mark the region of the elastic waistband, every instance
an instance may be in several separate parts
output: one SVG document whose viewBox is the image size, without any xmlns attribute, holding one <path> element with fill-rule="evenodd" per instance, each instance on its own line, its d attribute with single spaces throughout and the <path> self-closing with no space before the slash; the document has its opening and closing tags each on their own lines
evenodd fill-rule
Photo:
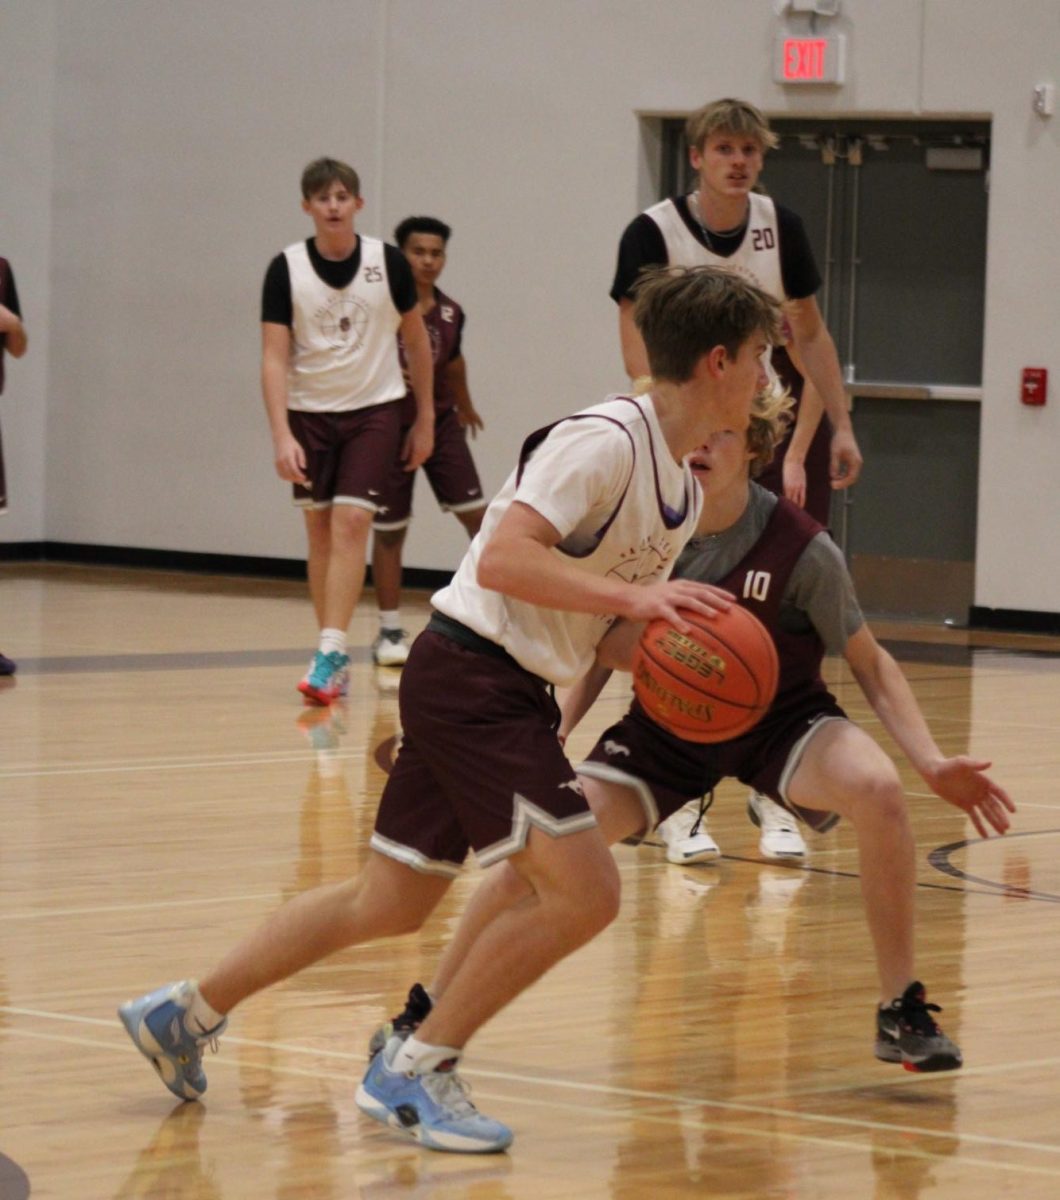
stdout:
<svg viewBox="0 0 1060 1200">
<path fill-rule="evenodd" d="M 432 611 L 426 629 L 444 636 L 466 648 L 507 662 L 521 672 L 540 678 L 520 665 L 502 646 L 482 636 L 464 624 L 438 611 Z"/>
</svg>

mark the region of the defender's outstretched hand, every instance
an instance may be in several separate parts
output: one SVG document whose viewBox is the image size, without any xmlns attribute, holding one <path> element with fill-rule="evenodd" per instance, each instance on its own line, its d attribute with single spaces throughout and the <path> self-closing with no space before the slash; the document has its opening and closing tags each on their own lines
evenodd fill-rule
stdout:
<svg viewBox="0 0 1060 1200">
<path fill-rule="evenodd" d="M 1017 810 L 1008 793 L 983 773 L 993 765 L 987 761 L 974 760 L 965 756 L 957 756 L 943 760 L 928 780 L 933 789 L 942 799 L 966 812 L 981 837 L 989 837 L 988 825 L 999 834 L 1004 834 L 1010 827 L 1009 814 Z"/>
</svg>

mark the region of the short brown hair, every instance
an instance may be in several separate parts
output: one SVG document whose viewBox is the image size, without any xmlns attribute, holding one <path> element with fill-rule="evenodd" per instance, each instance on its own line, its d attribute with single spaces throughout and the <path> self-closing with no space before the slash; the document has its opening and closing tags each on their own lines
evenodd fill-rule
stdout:
<svg viewBox="0 0 1060 1200">
<path fill-rule="evenodd" d="M 756 107 L 745 101 L 725 97 L 707 104 L 689 116 L 685 126 L 685 135 L 688 148 L 700 150 L 707 139 L 717 132 L 750 136 L 757 140 L 763 152 L 778 145 L 778 136 L 770 129 L 768 120 Z"/>
<path fill-rule="evenodd" d="M 340 183 L 355 197 L 360 197 L 360 183 L 358 174 L 351 166 L 339 160 L 323 157 L 308 164 L 304 170 L 301 179 L 301 187 L 303 198 L 308 199 L 324 190 L 336 182 Z"/>
<path fill-rule="evenodd" d="M 717 345 L 723 346 L 731 359 L 736 357 L 742 345 L 758 332 L 774 343 L 780 339 L 781 307 L 775 299 L 733 271 L 711 266 L 653 268 L 643 271 L 634 286 L 634 320 L 644 342 L 652 377 L 681 384 L 692 377 L 697 362 Z"/>
</svg>

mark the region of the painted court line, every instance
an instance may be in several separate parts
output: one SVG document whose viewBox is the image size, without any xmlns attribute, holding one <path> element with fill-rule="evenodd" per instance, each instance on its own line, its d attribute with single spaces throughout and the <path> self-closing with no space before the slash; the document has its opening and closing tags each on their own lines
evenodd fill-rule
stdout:
<svg viewBox="0 0 1060 1200">
<path fill-rule="evenodd" d="M 135 912 L 182 907 L 190 908 L 204 905 L 259 902 L 264 900 L 276 901 L 277 892 L 231 896 L 218 896 L 185 900 L 171 900 L 122 905 L 98 906 L 61 909 L 42 909 L 19 912 L 0 912 L 0 922 L 91 915 L 124 912 Z"/>
<path fill-rule="evenodd" d="M 707 1098 L 556 1079 L 511 1072 L 463 1070 L 468 1078 L 526 1085 L 667 1105 L 681 1110 L 676 1119 L 631 1108 L 621 1111 L 633 1120 L 651 1120 L 667 1125 L 690 1124 L 703 1129 L 720 1129 L 753 1137 L 817 1144 L 837 1148 L 835 1141 L 809 1134 L 787 1134 L 724 1123 L 691 1120 L 689 1110 L 711 1109 L 720 1113 L 734 1113 L 828 1127 L 892 1133 L 980 1146 L 1030 1151 L 1060 1157 L 1060 1145 L 954 1131 L 927 1130 L 922 1127 L 794 1111 L 781 1107 L 712 1100 Z M 361 1054 L 228 1036 L 225 1043 L 269 1049 L 289 1054 L 354 1063 L 359 1069 L 364 1060 Z M 616 1116 L 615 1108 L 588 1109 L 583 1103 L 569 1105 L 550 1099 L 537 1100 L 526 1096 L 480 1092 L 482 1097 L 535 1107 L 562 1108 L 585 1114 L 591 1111 L 604 1116 Z M 0 1005 L 0 1013 L 95 1027 L 116 1028 L 116 1022 Z M 114 1042 L 10 1028 L 4 1032 L 34 1039 L 116 1050 Z M 315 1078 L 329 1078 L 353 1084 L 350 1072 L 334 1073 L 291 1067 L 254 1065 L 256 1069 Z M 964 1164 L 1060 1177 L 1060 1169 L 963 1159 Z M 999 1069 L 1009 1072 L 1021 1066 L 1048 1066 L 1046 1059 L 1030 1064 L 1007 1064 Z M 240 1063 L 218 1057 L 210 1066 L 239 1067 Z M 922 1152 L 914 1152 L 927 1158 L 950 1157 Z M 838 1145 L 841 1150 L 856 1144 L 846 1141 Z M 798 1092 L 791 1094 L 792 1103 L 799 1100 Z"/>
<path fill-rule="evenodd" d="M 872 1153 L 876 1148 L 870 1143 L 847 1140 L 841 1141 L 807 1134 L 785 1133 L 718 1121 L 695 1120 L 686 1111 L 672 1117 L 633 1108 L 608 1108 L 480 1091 L 475 1094 L 481 1100 L 515 1103 L 524 1107 L 569 1112 L 581 1118 L 596 1116 L 612 1119 L 621 1118 L 672 1128 L 676 1126 L 697 1129 L 705 1133 L 718 1132 L 761 1140 L 814 1145 L 842 1153 L 857 1151 Z M 252 1069 L 280 1076 L 333 1081 L 353 1087 L 353 1077 L 349 1074 L 284 1066 L 255 1064 Z M 1060 1173 L 1050 1168 L 962 1157 L 961 1165 L 1056 1178 Z M 37 1033 L 30 1031 L 11 1031 L 24 1038 L 91 1048 L 114 1049 L 110 1044 L 91 1039 Z M 891 1157 L 935 1161 L 953 1161 L 952 1156 L 904 1147 L 887 1148 Z M 242 1067 L 240 1063 L 222 1060 L 209 1065 L 229 1069 Z M 370 1133 L 379 1132 L 378 1127 L 366 1121 L 363 1128 Z"/>
<path fill-rule="evenodd" d="M 124 763 L 105 763 L 88 766 L 49 767 L 0 770 L 0 779 L 37 778 L 41 777 L 210 769 L 271 764 L 315 762 L 318 751 L 308 749 L 304 751 L 192 759 L 130 760 Z M 363 757 L 365 750 L 336 750 L 330 752 L 333 758 L 351 760 Z"/>
</svg>

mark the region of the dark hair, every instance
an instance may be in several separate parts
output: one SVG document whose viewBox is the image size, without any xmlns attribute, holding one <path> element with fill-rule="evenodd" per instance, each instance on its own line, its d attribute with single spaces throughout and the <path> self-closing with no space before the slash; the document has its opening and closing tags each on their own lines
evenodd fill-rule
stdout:
<svg viewBox="0 0 1060 1200">
<path fill-rule="evenodd" d="M 398 247 L 403 248 L 409 237 L 417 233 L 439 236 L 443 241 L 446 245 L 452 233 L 451 227 L 440 220 L 429 216 L 410 216 L 401 221 L 395 228 L 393 235 Z"/>
<path fill-rule="evenodd" d="M 357 172 L 349 165 L 339 160 L 325 157 L 310 162 L 304 169 L 301 180 L 301 187 L 303 198 L 308 199 L 324 190 L 336 182 L 340 183 L 355 197 L 360 197 L 360 181 Z"/>
<path fill-rule="evenodd" d="M 781 309 L 777 300 L 730 270 L 709 266 L 652 268 L 644 270 L 634 286 L 634 319 L 644 341 L 652 377 L 681 384 L 691 378 L 699 359 L 720 344 L 732 359 L 755 333 L 762 333 L 771 343 L 780 340 Z"/>
</svg>

